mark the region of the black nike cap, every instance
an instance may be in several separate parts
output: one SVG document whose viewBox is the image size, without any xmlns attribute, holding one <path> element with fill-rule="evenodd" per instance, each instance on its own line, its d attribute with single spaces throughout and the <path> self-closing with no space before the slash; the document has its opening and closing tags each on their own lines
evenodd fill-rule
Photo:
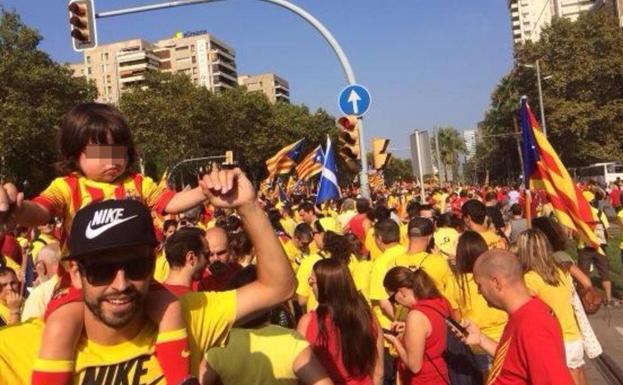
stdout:
<svg viewBox="0 0 623 385">
<path fill-rule="evenodd" d="M 155 247 L 157 244 L 151 215 L 147 207 L 137 200 L 108 200 L 88 205 L 77 212 L 72 223 L 68 244 L 69 254 L 65 259 L 82 259 L 87 256 L 108 250 L 134 246 L 147 245 Z"/>
</svg>

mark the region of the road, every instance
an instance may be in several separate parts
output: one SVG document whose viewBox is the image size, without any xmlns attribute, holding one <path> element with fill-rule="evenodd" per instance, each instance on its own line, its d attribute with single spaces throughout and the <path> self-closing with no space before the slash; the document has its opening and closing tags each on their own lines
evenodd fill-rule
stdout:
<svg viewBox="0 0 623 385">
<path fill-rule="evenodd" d="M 604 351 L 605 357 L 599 361 L 587 359 L 586 373 L 589 385 L 619 385 L 623 383 L 617 380 L 617 375 L 619 379 L 623 380 L 623 372 L 619 369 L 623 367 L 623 306 L 606 308 L 602 306 L 598 313 L 588 317 L 593 327 L 598 339 L 602 345 Z M 614 372 L 608 367 L 614 367 Z"/>
</svg>

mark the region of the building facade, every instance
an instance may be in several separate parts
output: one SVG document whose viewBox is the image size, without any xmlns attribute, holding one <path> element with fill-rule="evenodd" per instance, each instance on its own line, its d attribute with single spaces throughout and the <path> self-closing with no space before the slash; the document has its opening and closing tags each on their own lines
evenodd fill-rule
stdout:
<svg viewBox="0 0 623 385">
<path fill-rule="evenodd" d="M 279 101 L 288 103 L 290 102 L 289 89 L 289 83 L 284 79 L 272 73 L 263 73 L 265 74 L 251 75 L 242 75 L 238 77 L 238 84 L 246 87 L 249 92 L 261 92 L 265 94 L 271 103 L 275 103 Z"/>
<path fill-rule="evenodd" d="M 528 41 L 537 42 L 540 38 L 541 32 L 544 27 L 550 24 L 553 18 L 560 17 L 575 21 L 581 13 L 592 10 L 601 0 L 508 0 L 508 7 L 510 12 L 512 33 L 513 41 L 515 45 L 524 43 Z"/>
<path fill-rule="evenodd" d="M 477 130 L 473 129 L 469 130 L 467 130 L 463 131 L 463 136 L 464 138 L 467 151 L 466 158 L 468 159 L 474 156 L 476 152 L 477 132 Z"/>
<path fill-rule="evenodd" d="M 94 50 L 84 51 L 84 62 L 70 65 L 75 77 L 84 77 L 90 81 L 94 81 L 98 91 L 98 102 L 117 103 L 123 91 L 130 86 L 142 82 L 147 70 L 187 74 L 195 84 L 205 87 L 214 92 L 237 86 L 237 73 L 234 50 L 225 43 L 204 31 L 180 34 L 179 32 L 175 37 L 151 43 L 141 39 L 135 39 L 98 46 Z"/>
</svg>

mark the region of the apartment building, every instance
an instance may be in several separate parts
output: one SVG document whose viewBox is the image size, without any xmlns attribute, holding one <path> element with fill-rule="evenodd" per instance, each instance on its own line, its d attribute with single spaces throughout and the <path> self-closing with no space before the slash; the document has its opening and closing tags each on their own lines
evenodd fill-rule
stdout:
<svg viewBox="0 0 623 385">
<path fill-rule="evenodd" d="M 271 103 L 276 103 L 277 101 L 289 103 L 290 102 L 289 95 L 289 85 L 288 81 L 272 73 L 262 73 L 264 74 L 250 75 L 242 75 L 238 77 L 238 84 L 246 87 L 249 92 L 263 92 L 267 97 Z"/>
<path fill-rule="evenodd" d="M 539 40 L 542 29 L 551 23 L 552 19 L 556 17 L 560 17 L 575 21 L 581 13 L 592 10 L 601 0 L 508 0 L 508 7 L 510 12 L 512 33 L 513 41 L 515 45 L 524 43 L 528 41 L 534 42 Z"/>
<path fill-rule="evenodd" d="M 467 130 L 463 131 L 463 135 L 466 147 L 467 153 L 466 155 L 467 159 L 468 159 L 474 156 L 476 152 L 477 140 L 477 134 L 478 136 L 477 130 L 473 129 L 469 129 L 471 130 Z"/>
<path fill-rule="evenodd" d="M 195 84 L 203 86 L 214 92 L 237 86 L 237 73 L 235 59 L 235 51 L 230 46 L 204 31 L 177 33 L 175 37 L 161 40 L 153 43 L 140 39 L 135 39 L 98 46 L 94 50 L 84 51 L 84 63 L 69 65 L 76 75 L 95 82 L 98 92 L 98 100 L 103 102 L 117 103 L 123 91 L 133 84 L 141 83 L 147 70 L 187 74 Z"/>
</svg>

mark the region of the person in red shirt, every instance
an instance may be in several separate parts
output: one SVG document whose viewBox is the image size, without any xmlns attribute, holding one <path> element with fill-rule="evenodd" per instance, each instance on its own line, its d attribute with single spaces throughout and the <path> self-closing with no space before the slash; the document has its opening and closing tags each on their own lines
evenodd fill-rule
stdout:
<svg viewBox="0 0 623 385">
<path fill-rule="evenodd" d="M 367 215 L 370 210 L 370 203 L 368 199 L 364 198 L 357 198 L 356 203 L 356 207 L 357 213 L 348 223 L 345 229 L 346 232 L 350 232 L 354 234 L 362 243 L 365 241 L 365 232 L 366 230 L 365 223 L 367 219 L 369 222 Z"/>
<path fill-rule="evenodd" d="M 463 322 L 468 333 L 464 340 L 468 344 L 477 345 L 494 357 L 488 380 L 486 385 L 575 385 L 566 363 L 564 345 L 560 324 L 553 312 L 546 304 L 536 297 L 532 297 L 523 280 L 523 272 L 518 257 L 507 250 L 493 249 L 482 254 L 477 260 L 474 267 L 474 279 L 480 291 L 490 306 L 506 311 L 509 315 L 508 321 L 498 344 L 484 335 L 475 324 L 469 321 Z"/>
<path fill-rule="evenodd" d="M 381 385 L 383 378 L 383 340 L 381 329 L 365 299 L 357 290 L 347 266 L 343 261 L 333 258 L 326 258 L 315 263 L 309 282 L 319 302 L 318 308 L 304 315 L 300 320 L 297 329 L 308 341 L 335 384 L 346 385 Z"/>
<path fill-rule="evenodd" d="M 385 332 L 385 338 L 393 344 L 397 351 L 400 358 L 399 370 L 403 385 L 446 385 L 450 383 L 447 364 L 443 355 L 447 346 L 447 329 L 444 318 L 450 316 L 450 307 L 447 301 L 437 289 L 432 279 L 421 268 L 413 271 L 405 267 L 399 266 L 391 269 L 386 275 L 383 283 L 390 296 L 399 304 L 410 310 L 406 318 L 404 335 L 401 339 L 390 333 Z"/>
<path fill-rule="evenodd" d="M 162 285 L 178 297 L 192 291 L 192 283 L 200 278 L 207 264 L 207 260 L 209 253 L 208 244 L 205 238 L 205 231 L 198 228 L 190 227 L 185 227 L 177 231 L 167 238 L 165 245 L 165 254 L 167 261 L 170 266 L 169 274 Z"/>
<path fill-rule="evenodd" d="M 617 214 L 621 207 L 621 190 L 619 185 L 619 181 L 618 180 L 612 183 L 612 187 L 609 194 L 610 198 L 610 202 L 612 206 L 615 210 Z"/>
<path fill-rule="evenodd" d="M 208 255 L 208 265 L 204 272 L 202 277 L 197 287 L 198 291 L 221 291 L 225 290 L 232 277 L 243 267 L 237 263 L 232 261 L 231 251 L 229 243 L 229 236 L 223 228 L 216 226 L 206 231 L 205 235 L 210 251 Z"/>
</svg>

